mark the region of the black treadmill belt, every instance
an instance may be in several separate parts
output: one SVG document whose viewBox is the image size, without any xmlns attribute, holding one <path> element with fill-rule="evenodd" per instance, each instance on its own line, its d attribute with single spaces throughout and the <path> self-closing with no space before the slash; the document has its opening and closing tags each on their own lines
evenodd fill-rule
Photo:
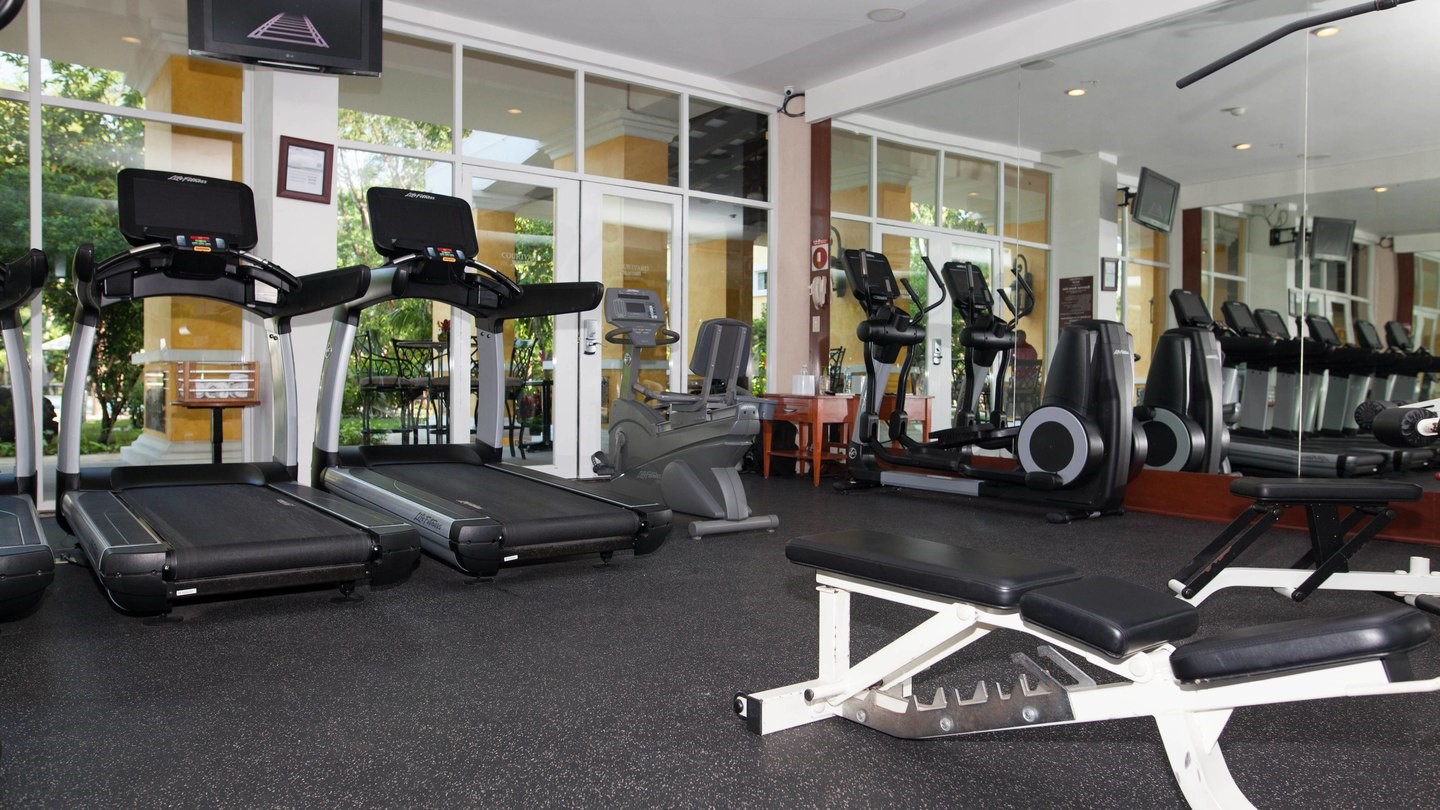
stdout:
<svg viewBox="0 0 1440 810">
<path fill-rule="evenodd" d="M 412 464 L 387 464 L 374 469 L 389 477 L 449 501 L 474 506 L 504 525 L 505 546 L 632 536 L 640 529 L 640 516 L 633 511 L 560 488 L 500 471 L 462 463 L 416 463 Z"/>
<path fill-rule="evenodd" d="M 175 579 L 185 580 L 294 569 L 363 563 L 371 556 L 371 539 L 362 532 L 274 489 L 249 483 L 136 488 L 119 492 L 119 497 L 174 549 Z"/>
</svg>

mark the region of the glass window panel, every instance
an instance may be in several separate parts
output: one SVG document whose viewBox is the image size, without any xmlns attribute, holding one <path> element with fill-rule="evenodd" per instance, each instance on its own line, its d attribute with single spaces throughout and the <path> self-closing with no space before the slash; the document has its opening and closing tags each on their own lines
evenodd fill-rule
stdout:
<svg viewBox="0 0 1440 810">
<path fill-rule="evenodd" d="M 342 76 L 339 81 L 339 136 L 345 139 L 414 149 L 447 152 L 451 150 L 451 122 L 453 115 L 453 65 L 451 45 L 387 34 L 383 44 L 383 75 L 379 77 Z"/>
<path fill-rule="evenodd" d="M 1124 320 L 1127 330 L 1132 334 L 1135 347 L 1153 347 L 1166 327 L 1166 308 L 1168 291 L 1166 285 L 1168 274 L 1166 268 L 1127 262 L 1125 266 L 1125 307 Z M 1144 379 L 1148 374 L 1153 351 L 1139 350 L 1139 357 L 1136 362 L 1135 375 L 1137 379 Z"/>
<path fill-rule="evenodd" d="M 1127 238 L 1125 256 L 1129 259 L 1163 264 L 1168 262 L 1168 235 L 1133 223 L 1126 228 Z M 1123 210 L 1120 214 L 1125 215 Z"/>
<path fill-rule="evenodd" d="M 1244 241 L 1245 227 L 1245 218 L 1215 212 L 1213 231 L 1214 237 L 1210 248 L 1212 272 L 1236 276 L 1243 275 L 1245 247 Z"/>
<path fill-rule="evenodd" d="M 731 203 L 691 199 L 688 222 L 690 279 L 687 291 L 688 320 L 684 334 L 695 335 L 701 322 L 716 318 L 733 318 L 752 324 L 752 356 L 749 376 L 754 390 L 763 391 L 763 373 L 768 295 L 756 291 L 755 275 L 767 271 L 768 253 L 768 211 Z"/>
<path fill-rule="evenodd" d="M 575 72 L 466 49 L 463 64 L 463 116 L 462 151 L 465 156 L 496 162 L 572 170 L 575 166 L 575 101 L 576 85 Z"/>
<path fill-rule="evenodd" d="M 1030 314 L 1020 320 L 1016 331 L 1025 331 L 1027 343 L 1035 347 L 1039 359 L 1044 361 L 1048 342 L 1048 310 L 1051 296 L 1047 295 L 1050 251 L 1028 246 L 1006 245 L 1003 249 L 1003 260 L 1005 268 L 1015 268 L 1018 260 L 1020 271 L 1028 274 L 1026 278 L 1035 294 L 1034 306 Z M 1014 275 L 1007 269 L 1006 275 L 1007 283 Z M 1010 294 L 1013 301 L 1017 293 L 1012 290 Z"/>
<path fill-rule="evenodd" d="M 768 200 L 768 115 L 691 97 L 689 109 L 690 189 L 755 200 Z"/>
<path fill-rule="evenodd" d="M 235 122 L 241 121 L 243 71 L 239 65 L 189 57 L 186 37 L 187 17 L 185 0 L 156 0 L 146 3 L 142 14 L 132 5 L 105 0 L 52 0 L 41 5 L 43 91 L 49 95 Z"/>
<path fill-rule="evenodd" d="M 627 197 L 614 194 L 602 194 L 600 205 L 600 224 L 603 235 L 601 251 L 601 280 L 606 288 L 629 288 L 655 291 L 667 308 L 667 318 L 675 318 L 675 313 L 668 311 L 671 278 L 670 273 L 677 212 L 668 202 Z M 683 363 L 685 359 L 667 344 L 640 351 L 636 381 L 664 390 L 669 390 L 671 362 Z M 620 396 L 620 384 L 623 371 L 623 347 L 606 341 L 602 346 L 602 375 L 605 381 L 602 396 L 602 411 L 598 416 L 602 432 L 609 428 L 609 404 Z M 608 449 L 608 432 L 602 439 L 602 445 Z"/>
<path fill-rule="evenodd" d="M 1047 172 L 1007 165 L 1005 169 L 1004 191 L 1005 201 L 1005 237 L 1041 243 L 1049 242 L 1051 177 Z"/>
<path fill-rule="evenodd" d="M 869 248 L 869 224 L 865 222 L 831 218 L 831 285 L 832 297 L 829 310 L 831 351 L 844 348 L 843 365 L 845 373 L 853 377 L 864 376 L 863 345 L 856 335 L 856 328 L 865 317 L 863 309 L 854 296 L 844 269 L 844 251 Z M 783 384 L 779 390 L 789 390 Z"/>
<path fill-rule="evenodd" d="M 877 143 L 877 217 L 931 225 L 936 223 L 935 201 L 938 154 L 936 150 L 901 145 L 882 140 Z"/>
<path fill-rule="evenodd" d="M 0 32 L 0 88 L 22 91 L 28 89 L 28 67 L 29 63 L 27 55 L 28 27 L 27 16 L 23 10 Z"/>
<path fill-rule="evenodd" d="M 869 205 L 870 163 L 870 137 L 838 129 L 833 129 L 832 133 L 831 156 L 831 208 L 833 212 L 866 216 L 870 214 Z M 855 247 L 867 247 L 862 244 Z"/>
<path fill-rule="evenodd" d="M 679 96 L 674 93 L 587 75 L 585 90 L 585 172 L 589 174 L 663 185 L 678 186 Z"/>
<path fill-rule="evenodd" d="M 28 145 L 29 121 L 27 104 L 0 99 L 0 155 L 0 261 L 9 261 L 22 255 L 31 247 L 29 204 L 29 156 Z"/>
<path fill-rule="evenodd" d="M 946 154 L 943 161 L 942 191 L 944 208 L 941 223 L 943 227 L 978 233 L 995 234 L 998 214 L 998 163 L 960 155 Z"/>
<path fill-rule="evenodd" d="M 1357 244 L 1352 265 L 1351 280 L 1352 285 L 1350 292 L 1355 295 L 1364 298 L 1368 298 L 1370 294 L 1369 277 L 1374 254 L 1371 246 L 1367 244 Z"/>
<path fill-rule="evenodd" d="M 240 177 L 242 153 L 239 135 L 207 133 L 199 130 L 48 106 L 42 110 L 44 248 L 52 260 L 52 279 L 44 294 L 47 342 L 64 340 L 70 333 L 75 303 L 66 261 L 78 243 L 93 243 L 97 260 L 129 248 L 118 232 L 115 176 L 120 169 L 130 167 L 180 171 L 229 179 Z M 101 318 L 90 379 L 93 401 L 87 402 L 84 452 L 118 454 L 116 462 L 174 463 L 209 459 L 209 417 L 175 405 L 174 382 L 179 350 L 195 349 L 219 352 L 215 359 L 241 360 L 240 309 L 195 303 L 193 299 L 155 299 L 139 305 L 120 305 L 106 309 Z M 46 391 L 57 393 L 66 373 L 63 352 L 46 353 Z M 241 423 L 238 410 L 225 416 L 226 459 L 238 460 Z M 124 449 L 139 442 L 141 456 Z M 119 74 L 105 73 L 105 80 L 119 82 Z"/>
<path fill-rule="evenodd" d="M 369 231 L 365 197 L 367 189 L 374 185 L 452 195 L 452 169 L 450 163 L 389 155 L 364 150 L 336 149 L 335 191 L 338 209 L 337 256 L 340 265 L 359 264 L 374 264 L 377 259 Z"/>
</svg>

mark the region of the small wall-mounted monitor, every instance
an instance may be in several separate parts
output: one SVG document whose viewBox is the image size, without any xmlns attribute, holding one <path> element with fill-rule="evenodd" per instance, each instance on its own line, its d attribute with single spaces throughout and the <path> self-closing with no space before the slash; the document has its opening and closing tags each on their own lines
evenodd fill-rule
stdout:
<svg viewBox="0 0 1440 810">
<path fill-rule="evenodd" d="M 1142 167 L 1132 203 L 1132 217 L 1142 225 L 1161 232 L 1168 232 L 1172 229 L 1180 188 L 1178 183 L 1155 172 L 1148 168 Z"/>
<path fill-rule="evenodd" d="M 1313 217 L 1309 248 L 1311 260 L 1349 262 L 1351 258 L 1356 222 L 1352 220 Z"/>
<path fill-rule="evenodd" d="M 189 51 L 194 55 L 304 71 L 376 76 L 381 73 L 382 29 L 382 0 L 188 0 Z"/>
</svg>

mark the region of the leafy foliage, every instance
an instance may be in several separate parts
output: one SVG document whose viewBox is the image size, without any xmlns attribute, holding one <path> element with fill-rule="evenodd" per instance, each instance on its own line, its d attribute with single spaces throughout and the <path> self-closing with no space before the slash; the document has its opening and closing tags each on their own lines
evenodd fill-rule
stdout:
<svg viewBox="0 0 1440 810">
<path fill-rule="evenodd" d="M 52 263 L 52 277 L 42 294 L 47 340 L 71 333 L 75 300 L 71 279 L 60 277 L 59 269 L 68 266 L 67 257 L 82 243 L 93 243 L 97 260 L 128 248 L 119 233 L 116 203 L 116 175 L 121 168 L 143 165 L 144 123 L 135 119 L 56 107 L 45 107 L 41 123 L 42 228 L 44 248 Z M 103 414 L 99 442 L 108 442 L 111 429 L 123 412 L 138 412 L 141 369 L 129 360 L 143 345 L 143 310 L 136 305 L 107 308 L 101 317 L 90 371 L 93 389 Z M 20 254 L 29 243 L 28 190 L 29 184 L 28 117 L 17 104 L 15 114 L 0 116 L 0 242 L 8 259 Z M 52 61 L 43 92 L 67 98 L 135 108 L 143 107 L 143 95 L 124 83 L 120 72 Z M 57 352 L 46 356 L 48 373 L 61 374 L 63 358 Z M 24 57 L 4 53 L 0 59 L 17 68 Z"/>
</svg>

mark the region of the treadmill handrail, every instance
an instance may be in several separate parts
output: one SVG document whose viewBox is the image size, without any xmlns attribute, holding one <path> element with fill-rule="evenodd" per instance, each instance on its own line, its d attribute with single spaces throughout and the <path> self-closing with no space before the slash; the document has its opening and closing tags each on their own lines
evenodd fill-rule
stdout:
<svg viewBox="0 0 1440 810">
<path fill-rule="evenodd" d="M 184 250 L 169 243 L 154 243 L 138 246 L 95 263 L 93 247 L 87 243 L 77 249 L 74 262 L 77 295 L 83 308 L 98 311 L 118 303 L 162 296 L 187 296 L 227 302 L 253 310 L 267 317 L 274 317 L 282 307 L 282 301 L 300 289 L 303 282 L 277 265 L 247 252 L 226 249 L 206 253 Z M 256 292 L 255 283 L 263 284 L 274 290 L 274 302 Z M 230 284 L 216 284 L 221 278 L 230 280 Z"/>
</svg>

